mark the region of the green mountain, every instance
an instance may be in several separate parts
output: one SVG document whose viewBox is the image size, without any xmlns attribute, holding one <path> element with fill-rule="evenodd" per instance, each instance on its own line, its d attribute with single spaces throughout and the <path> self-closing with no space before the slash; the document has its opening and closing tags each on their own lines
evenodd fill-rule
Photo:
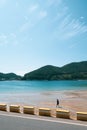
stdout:
<svg viewBox="0 0 87 130">
<path fill-rule="evenodd" d="M 25 74 L 23 78 L 25 80 L 29 80 L 27 79 L 32 80 L 50 80 L 52 76 L 53 78 L 53 75 L 58 75 L 60 72 L 60 68 L 58 67 L 53 66 L 49 65 L 48 65 L 46 66 L 45 66 L 36 70 L 29 73 Z"/>
<path fill-rule="evenodd" d="M 65 65 L 61 67 L 58 67 L 49 65 L 45 66 L 33 71 L 28 73 L 24 75 L 23 80 L 67 80 L 82 79 L 87 79 L 87 61 L 82 61 L 84 62 L 75 62 Z"/>
<path fill-rule="evenodd" d="M 87 61 L 82 61 L 84 62 L 74 62 L 63 66 L 62 69 L 63 72 L 71 73 L 80 72 L 87 72 Z"/>
<path fill-rule="evenodd" d="M 22 77 L 13 73 L 9 73 L 5 74 L 4 73 L 0 73 L 0 81 L 9 80 L 20 80 L 21 78 Z"/>
</svg>

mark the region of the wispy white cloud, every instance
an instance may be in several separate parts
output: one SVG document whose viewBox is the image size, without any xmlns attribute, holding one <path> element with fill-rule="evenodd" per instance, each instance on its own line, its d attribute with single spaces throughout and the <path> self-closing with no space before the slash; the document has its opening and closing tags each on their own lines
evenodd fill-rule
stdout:
<svg viewBox="0 0 87 130">
<path fill-rule="evenodd" d="M 84 19 L 83 15 L 82 17 L 81 15 L 80 19 Z"/>
<path fill-rule="evenodd" d="M 0 37 L 0 45 L 7 44 L 7 36 L 3 34 L 1 34 Z"/>
<path fill-rule="evenodd" d="M 32 4 L 34 5 L 29 6 L 28 10 L 24 17 L 25 19 L 25 23 L 23 24 L 22 25 L 19 30 L 21 31 L 19 32 L 23 32 L 28 30 L 32 28 L 37 24 L 43 19 L 46 18 L 47 14 L 47 11 L 43 9 L 43 11 L 41 7 L 40 8 L 38 3 L 36 4 Z"/>
<path fill-rule="evenodd" d="M 63 6 L 65 7 L 61 7 L 63 8 L 59 10 L 58 11 L 56 14 L 56 15 L 52 20 L 52 22 L 60 22 L 58 21 L 63 20 L 64 16 L 65 18 L 68 11 L 68 7 L 67 6 Z"/>
<path fill-rule="evenodd" d="M 54 35 L 60 39 L 65 40 L 75 37 L 87 32 L 87 26 L 84 21 L 84 16 L 83 18 L 83 16 L 78 19 L 77 19 L 73 17 L 72 18 L 72 14 L 70 14 L 68 7 L 61 3 L 61 7 L 62 7 L 58 13 L 57 13 L 55 18 L 54 19 L 52 24 L 56 24 L 54 23 L 58 22 L 57 25 L 57 26 L 53 33 L 54 33 Z M 83 19 L 82 22 L 80 19 L 81 19 Z"/>
<path fill-rule="evenodd" d="M 64 4 L 64 0 L 46 0 L 44 5 L 41 5 L 38 3 L 33 4 L 28 7 L 27 12 L 24 17 L 25 17 L 25 21 L 24 24 L 22 24 L 20 28 L 20 32 L 23 32 L 28 30 L 32 28 L 38 24 L 41 20 L 46 20 L 44 19 L 48 18 L 49 25 L 53 27 L 54 26 L 53 30 L 52 31 L 52 35 L 57 38 L 59 39 L 63 39 L 65 40 L 75 37 L 79 35 L 87 32 L 87 26 L 84 22 L 84 17 L 82 16 L 78 19 L 74 18 L 71 13 L 69 9 L 65 3 Z M 53 12 L 52 12 L 51 8 L 55 7 L 55 11 Z"/>
<path fill-rule="evenodd" d="M 60 28 L 59 29 L 61 30 L 62 36 L 61 34 L 62 38 L 67 39 L 74 37 L 83 33 L 87 32 L 87 26 L 82 22 L 81 22 L 77 19 L 72 19 L 70 15 L 66 16 L 60 24 Z"/>
<path fill-rule="evenodd" d="M 6 35 L 8 34 L 1 34 L 0 37 L 0 45 L 4 46 L 5 45 L 11 44 L 12 45 L 17 45 L 18 43 L 18 41 L 15 33 L 9 33 L 11 34 Z"/>
<path fill-rule="evenodd" d="M 16 38 L 16 34 L 15 33 L 11 33 L 10 36 L 14 38 Z"/>
<path fill-rule="evenodd" d="M 39 7 L 39 5 L 38 4 L 34 4 L 30 6 L 29 5 L 28 12 L 28 13 L 32 13 L 36 11 Z"/>
<path fill-rule="evenodd" d="M 35 17 L 33 17 L 29 20 L 28 21 L 29 17 L 26 17 L 27 23 L 25 20 L 25 23 L 21 26 L 19 30 L 21 31 L 19 32 L 25 32 L 25 31 L 30 29 L 34 27 L 36 25 L 43 19 L 47 16 L 47 12 L 45 11 L 40 11 L 39 13 L 39 10 Z"/>
<path fill-rule="evenodd" d="M 29 21 L 27 22 L 26 22 L 21 26 L 19 31 L 22 32 L 26 32 L 24 31 L 28 30 L 34 26 L 34 24 Z"/>
<path fill-rule="evenodd" d="M 46 17 L 47 15 L 47 11 L 40 11 L 39 14 L 39 18 L 42 19 Z"/>
</svg>

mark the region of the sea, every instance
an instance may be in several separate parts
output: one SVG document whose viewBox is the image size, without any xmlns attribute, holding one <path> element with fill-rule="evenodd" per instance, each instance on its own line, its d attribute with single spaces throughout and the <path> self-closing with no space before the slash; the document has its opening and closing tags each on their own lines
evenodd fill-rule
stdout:
<svg viewBox="0 0 87 130">
<path fill-rule="evenodd" d="M 37 92 L 51 91 L 55 91 L 70 90 L 87 90 L 87 80 L 63 80 L 59 81 L 0 81 L 0 93 L 21 93 L 32 92 L 30 93 L 34 92 L 32 93 Z"/>
<path fill-rule="evenodd" d="M 66 97 L 66 95 L 64 95 L 65 90 L 66 91 L 79 91 L 77 90 L 86 91 L 87 89 L 87 80 L 62 80 L 60 81 L 0 81 L 0 103 L 19 104 L 39 105 L 43 103 L 41 102 L 55 102 L 58 97 L 61 101 L 61 99 L 65 99 Z"/>
</svg>

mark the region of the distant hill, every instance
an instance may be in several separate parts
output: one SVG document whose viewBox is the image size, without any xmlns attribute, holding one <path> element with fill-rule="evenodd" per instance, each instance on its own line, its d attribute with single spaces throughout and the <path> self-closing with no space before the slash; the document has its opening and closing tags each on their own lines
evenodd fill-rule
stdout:
<svg viewBox="0 0 87 130">
<path fill-rule="evenodd" d="M 80 72 L 87 72 L 87 61 L 82 61 L 84 62 L 74 62 L 63 66 L 62 69 L 63 72 L 71 73 Z"/>
<path fill-rule="evenodd" d="M 75 62 L 65 65 L 61 67 L 58 67 L 50 65 L 44 66 L 38 69 L 31 72 L 25 74 L 23 77 L 15 74 L 16 73 L 10 73 L 4 74 L 6 73 L 0 73 L 0 81 L 9 80 L 81 80 L 79 79 L 87 80 L 87 61 L 82 61 L 84 62 Z"/>
<path fill-rule="evenodd" d="M 49 65 L 45 66 L 33 71 L 28 73 L 24 75 L 23 80 L 67 80 L 82 79 L 87 79 L 87 61 L 82 61 L 84 62 L 75 62 L 65 65 L 61 67 L 58 67 Z"/>
<path fill-rule="evenodd" d="M 3 74 L 5 73 L 0 73 L 0 81 L 9 80 L 20 80 L 21 78 L 21 76 L 14 74 L 16 73 L 11 73 Z"/>
<path fill-rule="evenodd" d="M 25 80 L 29 80 L 27 79 L 32 80 L 47 80 L 45 79 L 50 80 L 53 75 L 58 75 L 60 72 L 60 68 L 59 67 L 51 66 L 52 65 L 48 65 L 46 66 L 45 66 L 36 70 L 29 73 L 25 74 L 23 78 Z"/>
</svg>

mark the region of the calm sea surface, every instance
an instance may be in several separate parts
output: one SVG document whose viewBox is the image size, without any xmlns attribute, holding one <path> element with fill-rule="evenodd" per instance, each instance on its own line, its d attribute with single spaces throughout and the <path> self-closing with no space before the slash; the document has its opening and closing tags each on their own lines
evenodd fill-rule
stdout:
<svg viewBox="0 0 87 130">
<path fill-rule="evenodd" d="M 21 93 L 32 92 L 30 93 L 35 92 L 40 92 L 49 91 L 53 91 L 68 90 L 87 90 L 87 80 L 80 80 L 78 81 L 0 81 L 0 93 Z"/>
</svg>

